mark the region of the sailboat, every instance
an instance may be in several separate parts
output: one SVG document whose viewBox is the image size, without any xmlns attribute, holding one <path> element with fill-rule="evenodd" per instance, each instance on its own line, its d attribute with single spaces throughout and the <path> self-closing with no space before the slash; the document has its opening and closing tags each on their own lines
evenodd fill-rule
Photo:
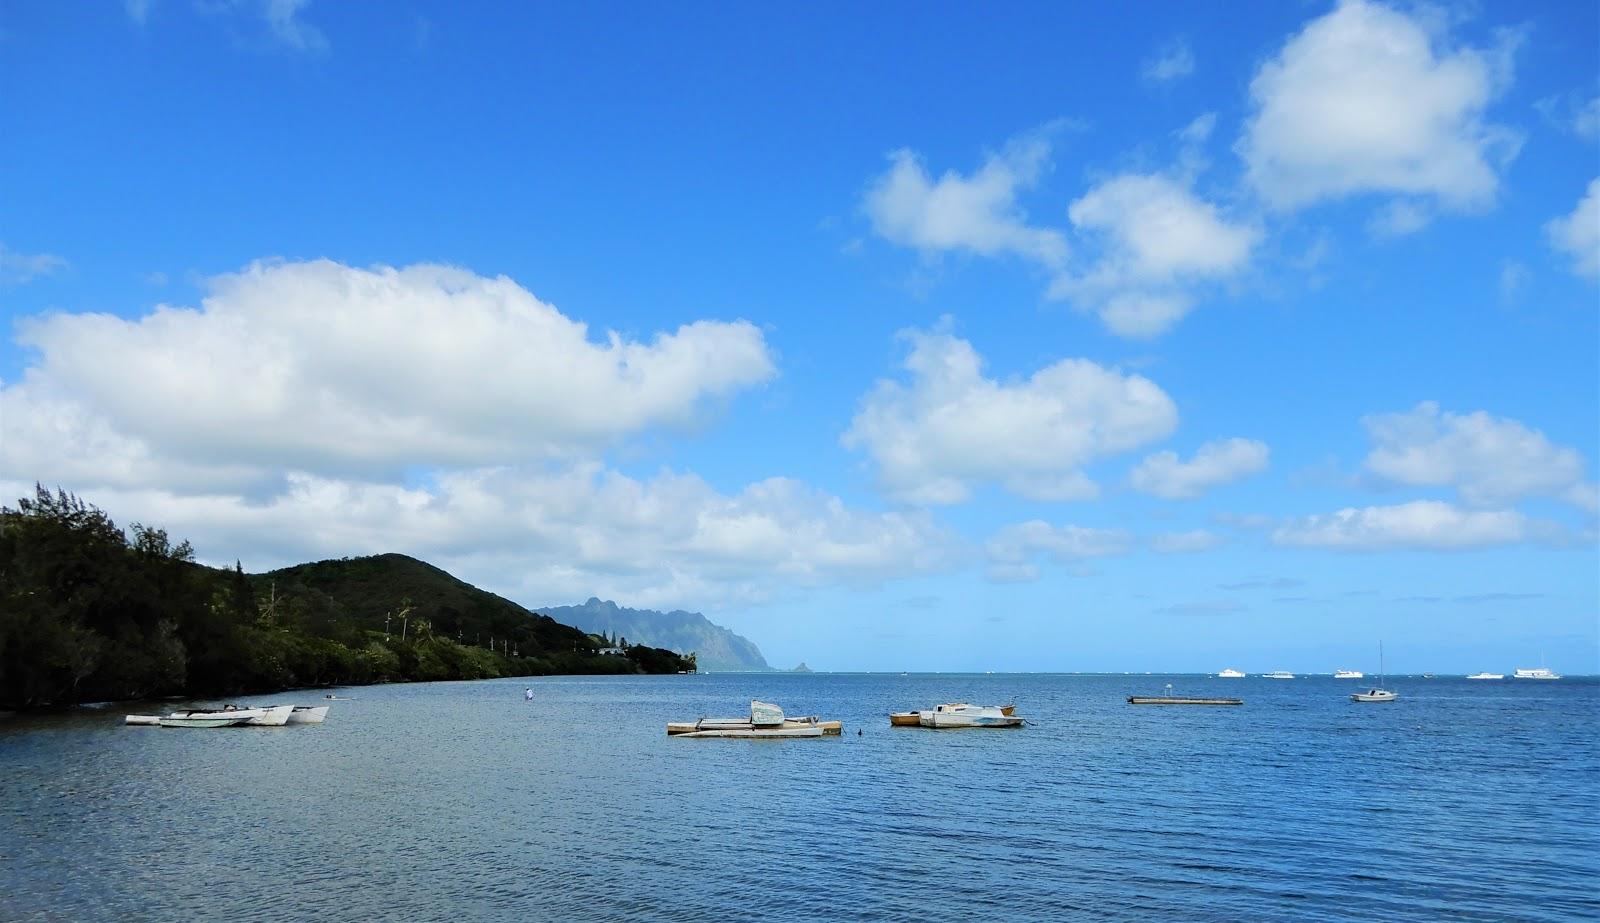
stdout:
<svg viewBox="0 0 1600 923">
<path fill-rule="evenodd" d="M 1352 693 L 1350 697 L 1353 702 L 1394 702 L 1398 697 L 1397 693 L 1383 688 L 1384 668 L 1382 643 L 1380 640 L 1380 669 L 1379 684 L 1365 692 Z"/>
</svg>

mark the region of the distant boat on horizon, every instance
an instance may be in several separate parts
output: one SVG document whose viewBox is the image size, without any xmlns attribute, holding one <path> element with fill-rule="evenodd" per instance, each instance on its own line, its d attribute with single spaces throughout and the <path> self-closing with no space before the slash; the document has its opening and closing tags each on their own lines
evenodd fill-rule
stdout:
<svg viewBox="0 0 1600 923">
<path fill-rule="evenodd" d="M 1292 672 L 1280 670 L 1262 674 L 1262 678 L 1277 679 L 1293 679 L 1296 677 Z"/>
<path fill-rule="evenodd" d="M 1545 667 L 1541 667 L 1535 668 L 1516 668 L 1513 678 L 1522 679 L 1551 680 L 1557 680 L 1563 678 L 1559 675 Z"/>
<path fill-rule="evenodd" d="M 1364 673 L 1360 671 L 1341 669 L 1334 671 L 1333 679 L 1360 679 L 1364 678 Z"/>
<path fill-rule="evenodd" d="M 1485 672 L 1481 672 L 1464 677 L 1468 680 L 1502 680 L 1505 678 L 1504 674 Z"/>
<path fill-rule="evenodd" d="M 1238 669 L 1227 668 L 1216 674 L 1218 678 L 1243 678 L 1247 675 Z"/>
</svg>

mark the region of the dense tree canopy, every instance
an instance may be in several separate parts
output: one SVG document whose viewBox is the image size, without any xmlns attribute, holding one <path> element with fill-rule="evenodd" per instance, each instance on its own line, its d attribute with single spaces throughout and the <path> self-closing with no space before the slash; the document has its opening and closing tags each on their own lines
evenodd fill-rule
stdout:
<svg viewBox="0 0 1600 923">
<path fill-rule="evenodd" d="M 174 546 L 164 530 L 136 523 L 125 533 L 106 514 L 67 492 L 39 489 L 14 508 L 0 507 L 0 708 L 15 708 L 172 695 L 219 696 L 306 686 L 564 673 L 672 672 L 693 668 L 693 658 L 654 648 L 630 648 L 626 657 L 600 656 L 595 638 L 457 580 L 441 570 L 402 555 L 323 561 L 252 577 L 239 565 L 224 571 L 197 565 L 187 541 Z"/>
</svg>

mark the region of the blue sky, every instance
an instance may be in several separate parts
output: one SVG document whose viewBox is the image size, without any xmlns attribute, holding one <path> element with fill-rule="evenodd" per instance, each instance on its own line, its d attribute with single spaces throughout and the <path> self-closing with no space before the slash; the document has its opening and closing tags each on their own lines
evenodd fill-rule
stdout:
<svg viewBox="0 0 1600 923">
<path fill-rule="evenodd" d="M 262 570 L 306 559 L 406 551 L 533 607 L 609 597 L 624 605 L 697 609 L 755 639 L 774 662 L 827 669 L 1164 670 L 1373 668 L 1380 637 L 1396 670 L 1600 669 L 1595 459 L 1600 456 L 1600 14 L 1590 3 L 1507 6 L 1361 3 L 918 6 L 811 12 L 739 8 L 134 0 L 96 5 L 0 3 L 0 489 L 16 498 L 37 481 L 74 490 L 123 522 L 150 521 L 193 540 L 203 560 Z"/>
</svg>

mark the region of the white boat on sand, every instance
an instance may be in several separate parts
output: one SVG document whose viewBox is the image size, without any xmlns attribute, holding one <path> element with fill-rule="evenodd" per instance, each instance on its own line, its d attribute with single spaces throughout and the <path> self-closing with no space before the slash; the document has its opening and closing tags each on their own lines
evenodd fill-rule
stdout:
<svg viewBox="0 0 1600 923">
<path fill-rule="evenodd" d="M 786 716 L 778 705 L 752 700 L 750 718 L 703 718 L 694 722 L 676 722 L 667 724 L 667 735 L 677 737 L 712 738 L 810 738 L 842 734 L 841 721 L 825 721 L 815 716 Z"/>
</svg>

